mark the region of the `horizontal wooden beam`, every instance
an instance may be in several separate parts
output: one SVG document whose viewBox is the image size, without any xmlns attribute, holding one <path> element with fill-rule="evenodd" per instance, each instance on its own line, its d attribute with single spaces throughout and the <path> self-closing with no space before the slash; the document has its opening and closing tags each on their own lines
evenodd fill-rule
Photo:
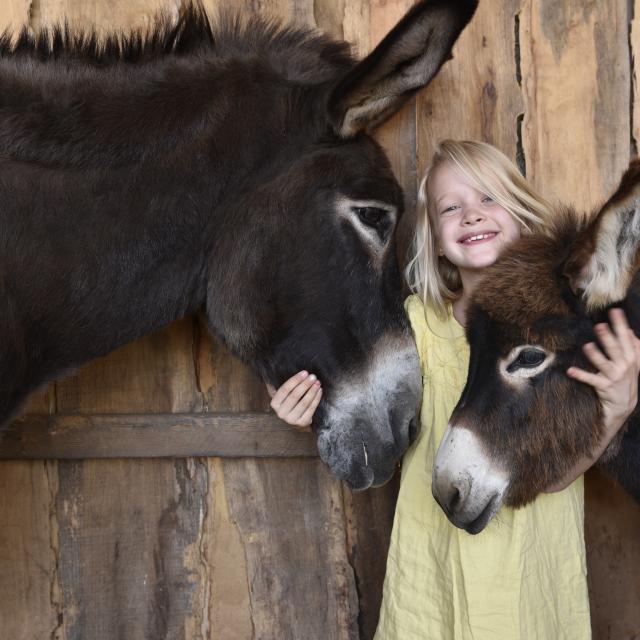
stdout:
<svg viewBox="0 0 640 640">
<path fill-rule="evenodd" d="M 27 415 L 15 421 L 3 430 L 0 440 L 0 459 L 65 459 L 143 457 L 183 457 L 202 456 L 225 457 L 306 457 L 318 456 L 314 434 L 294 429 L 268 413 L 215 413 L 191 414 Z"/>
</svg>

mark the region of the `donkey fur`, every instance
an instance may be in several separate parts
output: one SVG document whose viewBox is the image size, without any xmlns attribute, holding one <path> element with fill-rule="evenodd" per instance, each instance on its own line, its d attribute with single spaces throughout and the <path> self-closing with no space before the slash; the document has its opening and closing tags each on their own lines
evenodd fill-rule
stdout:
<svg viewBox="0 0 640 640">
<path fill-rule="evenodd" d="M 224 14 L 215 30 L 199 7 L 188 7 L 176 25 L 161 24 L 149 34 L 99 39 L 60 28 L 33 38 L 24 31 L 15 44 L 9 33 L 0 42 L 0 425 L 15 413 L 26 394 L 48 380 L 203 307 L 212 330 L 270 383 L 278 384 L 298 370 L 308 367 L 320 376 L 325 392 L 315 420 L 320 453 L 336 474 L 358 489 L 386 481 L 413 434 L 420 393 L 419 365 L 404 312 L 392 235 L 402 211 L 402 192 L 380 147 L 367 133 L 428 82 L 451 54 L 451 47 L 475 10 L 476 0 L 428 0 L 419 3 L 365 60 L 356 63 L 346 45 L 313 32 Z M 361 218 L 361 201 L 374 204 L 374 214 Z M 354 406 L 348 380 L 356 380 L 360 391 Z M 337 202 L 351 202 L 346 218 L 337 212 Z M 378 241 L 376 266 L 367 246 Z M 376 380 L 389 382 L 381 391 Z"/>
<path fill-rule="evenodd" d="M 640 280 L 637 255 L 640 242 L 636 219 L 640 214 L 640 161 L 634 161 L 622 179 L 620 186 L 605 206 L 587 219 L 570 210 L 559 211 L 550 234 L 525 235 L 490 268 L 476 290 L 469 310 L 467 334 L 472 351 L 467 384 L 451 419 L 479 436 L 489 456 L 508 472 L 510 481 L 505 503 L 516 507 L 533 499 L 539 492 L 561 480 L 581 457 L 591 455 L 603 433 L 601 405 L 593 388 L 568 377 L 565 372 L 571 365 L 593 370 L 582 351 L 583 344 L 597 340 L 592 325 L 607 320 L 607 310 L 613 306 L 624 308 L 631 328 L 640 335 Z M 640 501 L 640 415 L 634 413 L 599 461 L 635 499 Z M 556 356 L 546 369 L 518 389 L 503 382 L 497 372 L 496 362 L 520 345 L 537 345 Z M 591 286 L 593 280 L 603 277 L 613 284 L 606 293 Z"/>
</svg>

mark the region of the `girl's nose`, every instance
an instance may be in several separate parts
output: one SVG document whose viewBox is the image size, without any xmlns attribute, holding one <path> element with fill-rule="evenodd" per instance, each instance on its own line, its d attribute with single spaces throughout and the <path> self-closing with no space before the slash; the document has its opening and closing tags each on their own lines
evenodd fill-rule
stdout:
<svg viewBox="0 0 640 640">
<path fill-rule="evenodd" d="M 470 224 L 480 222 L 485 219 L 481 212 L 473 207 L 469 207 L 464 209 L 462 220 L 462 224 Z"/>
</svg>

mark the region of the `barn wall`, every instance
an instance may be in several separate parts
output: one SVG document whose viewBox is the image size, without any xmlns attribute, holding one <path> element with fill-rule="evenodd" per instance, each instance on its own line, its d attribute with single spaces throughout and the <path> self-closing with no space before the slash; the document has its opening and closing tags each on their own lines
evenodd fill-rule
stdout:
<svg viewBox="0 0 640 640">
<path fill-rule="evenodd" d="M 190 317 L 95 362 L 30 399 L 28 414 L 1 446 L 0 455 L 17 459 L 0 462 L 0 627 L 3 637 L 19 639 L 280 638 L 367 639 L 373 636 L 397 484 L 355 495 L 334 480 L 314 455 L 313 440 L 266 415 L 269 402 L 261 382 L 208 335 L 201 317 Z M 640 100 L 634 80 L 634 56 L 640 45 L 636 0 L 486 0 L 435 82 L 378 132 L 407 194 L 408 210 L 415 202 L 416 179 L 428 162 L 436 140 L 447 136 L 486 139 L 517 159 L 535 185 L 546 195 L 589 209 L 601 201 L 625 167 L 640 135 Z M 640 509 L 606 479 L 590 473 L 587 484 L 587 540 L 594 639 L 631 639 L 640 634 Z M 354 43 L 360 54 L 370 50 L 412 3 L 408 0 L 219 0 L 207 0 L 210 10 L 225 5 L 318 27 Z M 149 26 L 158 7 L 176 16 L 181 0 L 4 0 L 0 6 L 0 28 L 39 27 L 67 18 L 71 24 L 101 30 Z M 404 246 L 411 220 L 408 215 L 399 238 Z M 57 457 L 58 461 L 26 460 L 24 456 Z"/>
</svg>

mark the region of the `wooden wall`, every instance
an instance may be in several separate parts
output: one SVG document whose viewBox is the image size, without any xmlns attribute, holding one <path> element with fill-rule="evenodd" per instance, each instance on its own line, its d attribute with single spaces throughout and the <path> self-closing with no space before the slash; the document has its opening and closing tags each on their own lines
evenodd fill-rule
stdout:
<svg viewBox="0 0 640 640">
<path fill-rule="evenodd" d="M 333 479 L 316 457 L 312 437 L 289 429 L 267 414 L 268 400 L 261 382 L 208 336 L 202 318 L 192 316 L 88 366 L 30 399 L 29 417 L 16 423 L 0 449 L 0 489 L 0 636 L 17 640 L 160 639 L 371 639 L 376 624 L 382 576 L 397 484 L 355 495 Z M 429 88 L 377 133 L 406 189 L 409 210 L 414 203 L 417 177 L 428 162 L 436 140 L 447 136 L 486 139 L 517 159 L 535 185 L 547 195 L 590 210 L 612 188 L 634 152 L 640 132 L 640 100 L 635 82 L 635 54 L 640 48 L 640 0 L 481 0 L 480 10 L 456 47 L 455 56 Z M 595 639 L 629 640 L 640 636 L 640 509 L 605 479 L 590 473 L 587 484 L 587 533 L 593 628 Z M 408 0 L 209 0 L 211 10 L 223 4 L 320 28 L 354 43 L 360 54 L 370 50 L 412 3 Z M 0 6 L 0 28 L 37 27 L 64 19 L 100 30 L 148 25 L 158 7 L 177 14 L 181 0 L 4 0 Z"/>
</svg>

